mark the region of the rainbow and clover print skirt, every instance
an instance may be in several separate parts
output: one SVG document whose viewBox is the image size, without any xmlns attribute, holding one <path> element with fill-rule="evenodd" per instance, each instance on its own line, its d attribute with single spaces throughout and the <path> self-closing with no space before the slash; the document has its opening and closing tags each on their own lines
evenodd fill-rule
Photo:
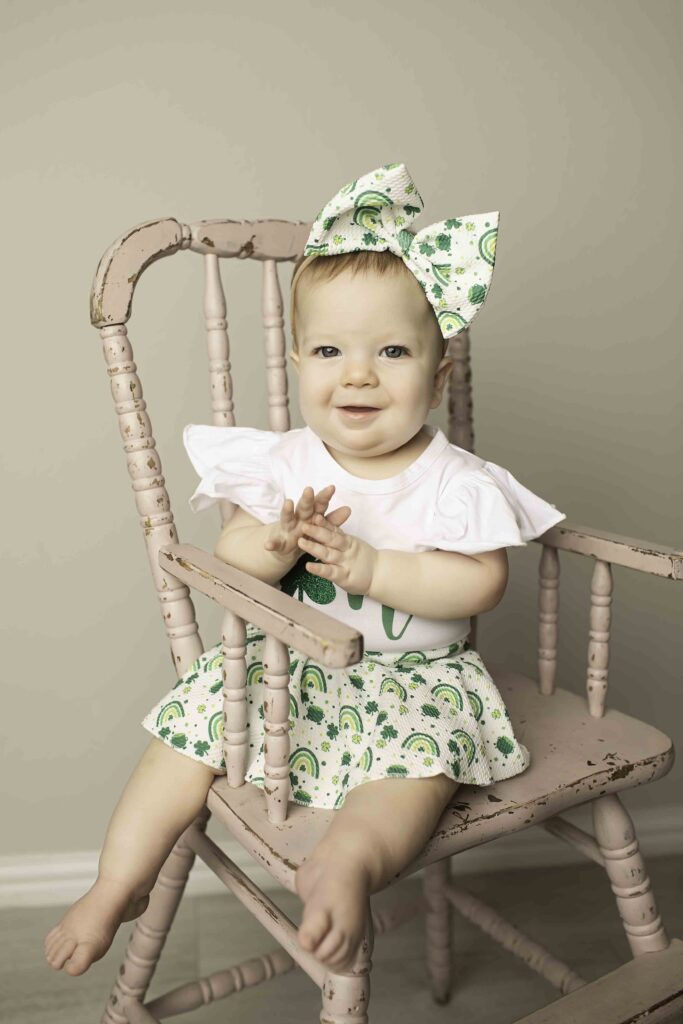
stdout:
<svg viewBox="0 0 683 1024">
<path fill-rule="evenodd" d="M 480 656 L 464 639 L 441 648 L 395 652 L 366 651 L 360 662 L 344 669 L 321 666 L 303 654 L 289 647 L 290 667 L 289 704 L 291 797 L 296 803 L 330 809 L 340 808 L 348 791 L 363 782 L 396 777 L 420 778 L 442 773 L 464 784 L 485 786 L 523 772 L 530 763 L 529 750 L 516 739 L 502 698 Z M 203 762 L 217 772 L 224 772 L 222 666 L 221 643 L 205 651 L 142 720 L 143 727 L 181 754 Z M 266 636 L 252 624 L 246 623 L 249 753 L 246 781 L 264 787 L 264 699 L 263 658 Z"/>
</svg>

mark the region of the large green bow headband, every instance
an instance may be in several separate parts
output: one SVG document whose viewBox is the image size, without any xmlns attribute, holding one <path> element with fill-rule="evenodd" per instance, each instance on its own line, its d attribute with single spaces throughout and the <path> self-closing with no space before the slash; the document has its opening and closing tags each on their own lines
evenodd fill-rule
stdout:
<svg viewBox="0 0 683 1024">
<path fill-rule="evenodd" d="M 304 256 L 332 255 L 363 250 L 382 251 L 389 250 L 401 258 L 419 282 L 435 312 L 443 338 L 447 339 L 468 327 L 485 301 L 493 272 L 499 212 L 453 217 L 428 226 L 415 233 L 407 227 L 422 210 L 424 205 L 405 165 L 393 162 L 376 169 L 344 186 L 323 208 L 315 219 L 304 250 Z"/>
</svg>

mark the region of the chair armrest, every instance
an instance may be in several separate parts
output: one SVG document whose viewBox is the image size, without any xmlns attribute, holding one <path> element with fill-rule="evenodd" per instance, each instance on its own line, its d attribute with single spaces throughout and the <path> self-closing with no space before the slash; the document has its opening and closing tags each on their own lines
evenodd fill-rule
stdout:
<svg viewBox="0 0 683 1024">
<path fill-rule="evenodd" d="M 533 539 L 536 543 L 595 557 L 606 562 L 636 569 L 643 572 L 676 580 L 683 579 L 683 551 L 668 547 L 604 531 L 600 531 L 564 521 L 552 528 L 542 535 Z"/>
<path fill-rule="evenodd" d="M 190 544 L 170 544 L 159 548 L 158 561 L 161 568 L 245 620 L 254 624 L 266 633 L 274 636 L 292 648 L 307 654 L 320 664 L 329 667 L 345 667 L 360 661 L 364 650 L 363 635 L 335 618 L 307 605 L 270 585 L 226 563 L 205 551 Z"/>
</svg>

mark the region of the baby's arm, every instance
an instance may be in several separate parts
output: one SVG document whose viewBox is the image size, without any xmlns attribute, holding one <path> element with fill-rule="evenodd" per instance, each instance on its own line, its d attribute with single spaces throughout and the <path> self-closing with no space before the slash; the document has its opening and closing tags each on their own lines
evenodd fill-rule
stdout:
<svg viewBox="0 0 683 1024">
<path fill-rule="evenodd" d="M 343 524 L 351 513 L 347 505 L 339 508 L 324 516 L 335 489 L 335 485 L 328 485 L 316 494 L 310 486 L 305 488 L 296 506 L 291 499 L 286 499 L 281 509 L 279 521 L 264 525 L 238 507 L 232 519 L 223 530 L 214 550 L 214 556 L 271 585 L 275 585 L 296 563 L 302 554 L 297 542 L 302 530 L 314 515 L 318 515 L 322 521 L 332 526 Z"/>
<path fill-rule="evenodd" d="M 221 536 L 214 551 L 215 557 L 271 585 L 277 584 L 281 579 L 294 565 L 300 556 L 300 552 L 295 551 L 288 555 L 265 549 L 265 543 L 271 536 L 271 524 L 261 524 L 238 528 Z"/>
<path fill-rule="evenodd" d="M 427 618 L 464 618 L 495 607 L 504 595 L 508 580 L 508 556 L 505 547 L 475 555 L 464 555 L 456 551 L 396 551 L 379 549 L 316 515 L 302 529 L 304 537 L 299 538 L 299 546 L 320 560 L 305 563 L 309 572 L 336 583 L 349 594 L 367 594 L 381 604 Z"/>
<path fill-rule="evenodd" d="M 429 619 L 458 619 L 473 616 L 489 610 L 499 603 L 505 591 L 508 577 L 508 564 L 506 548 L 470 556 L 455 552 L 439 550 L 414 553 L 382 549 L 378 550 L 368 595 L 385 605 Z"/>
<path fill-rule="evenodd" d="M 450 620 L 472 616 L 491 609 L 500 601 L 505 590 L 508 574 L 507 552 L 505 548 L 470 556 L 440 549 L 418 553 L 376 548 L 361 539 L 323 521 L 322 517 L 314 516 L 311 522 L 304 525 L 299 545 L 321 561 L 306 564 L 308 571 L 338 584 L 350 594 L 366 594 L 381 604 L 426 618 Z"/>
</svg>

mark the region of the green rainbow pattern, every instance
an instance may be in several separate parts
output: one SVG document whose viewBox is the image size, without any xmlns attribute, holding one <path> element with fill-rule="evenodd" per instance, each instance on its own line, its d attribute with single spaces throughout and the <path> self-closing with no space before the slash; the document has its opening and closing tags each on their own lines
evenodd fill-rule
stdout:
<svg viewBox="0 0 683 1024">
<path fill-rule="evenodd" d="M 436 281 L 441 286 L 446 287 L 450 285 L 452 268 L 451 268 L 450 264 L 438 264 L 432 263 L 432 267 Z"/>
<path fill-rule="evenodd" d="M 448 336 L 459 333 L 463 328 L 467 326 L 467 320 L 457 312 L 450 310 L 442 310 L 437 313 L 437 317 L 441 331 L 444 336 Z"/>
<path fill-rule="evenodd" d="M 208 724 L 208 736 L 210 740 L 222 740 L 223 734 L 223 711 L 221 710 L 211 715 Z"/>
<path fill-rule="evenodd" d="M 453 685 L 445 683 L 440 683 L 431 689 L 431 692 L 434 697 L 438 697 L 444 699 L 459 711 L 462 711 L 464 704 L 462 695 L 459 689 Z"/>
<path fill-rule="evenodd" d="M 158 728 L 162 728 L 175 719 L 183 718 L 185 714 L 185 708 L 181 701 L 177 700 L 173 700 L 163 705 L 156 719 L 156 724 Z"/>
<path fill-rule="evenodd" d="M 480 665 L 468 658 L 463 657 L 461 660 L 462 665 L 466 666 L 479 675 L 480 677 L 485 678 L 485 673 Z"/>
<path fill-rule="evenodd" d="M 428 659 L 426 654 L 424 652 L 415 650 L 416 651 L 409 651 L 402 653 L 396 662 L 397 665 L 422 664 L 426 663 Z"/>
<path fill-rule="evenodd" d="M 435 739 L 426 733 L 418 732 L 413 732 L 402 742 L 401 747 L 414 752 L 424 753 L 439 757 L 439 746 Z"/>
<path fill-rule="evenodd" d="M 496 245 L 497 235 L 497 229 L 491 229 L 484 232 L 479 239 L 479 252 L 482 257 L 489 265 L 493 266 L 495 262 Z"/>
<path fill-rule="evenodd" d="M 339 717 L 339 729 L 349 729 L 353 732 L 359 733 L 363 733 L 363 725 L 361 717 L 355 707 L 349 705 L 345 705 L 340 708 Z"/>
<path fill-rule="evenodd" d="M 365 772 L 369 772 L 373 763 L 373 753 L 371 748 L 367 747 L 358 763 L 358 768 Z"/>
<path fill-rule="evenodd" d="M 453 730 L 453 738 L 467 759 L 468 766 L 473 762 L 476 752 L 476 745 L 474 739 L 467 731 L 460 729 Z"/>
<path fill-rule="evenodd" d="M 301 689 L 310 688 L 322 692 L 327 692 L 327 685 L 324 671 L 315 664 L 308 664 L 302 673 L 300 684 Z"/>
<path fill-rule="evenodd" d="M 356 179 L 342 186 L 340 190 L 340 195 L 347 195 L 355 189 L 357 185 L 358 179 Z"/>
<path fill-rule="evenodd" d="M 256 661 L 247 669 L 246 680 L 246 685 L 249 686 L 264 683 L 263 674 L 263 665 L 261 661 Z"/>
<path fill-rule="evenodd" d="M 295 772 L 301 771 L 306 772 L 314 778 L 318 778 L 320 768 L 318 759 L 312 749 L 305 747 L 299 747 L 290 756 L 289 761 L 290 769 Z"/>
<path fill-rule="evenodd" d="M 306 255 L 327 255 L 329 246 L 327 242 L 317 245 L 308 245 Z"/>
<path fill-rule="evenodd" d="M 387 693 L 393 693 L 397 695 L 403 703 L 407 700 L 407 691 L 405 687 L 393 677 L 385 677 L 382 682 L 380 688 L 380 694 Z"/>
<path fill-rule="evenodd" d="M 483 713 L 483 703 L 481 698 L 475 691 L 467 690 L 467 696 L 473 715 L 478 722 L 481 718 Z"/>
<path fill-rule="evenodd" d="M 368 190 L 360 193 L 354 200 L 354 205 L 358 208 L 362 208 L 369 207 L 378 210 L 382 207 L 388 207 L 392 205 L 392 199 L 384 192 L 373 190 Z"/>
</svg>

